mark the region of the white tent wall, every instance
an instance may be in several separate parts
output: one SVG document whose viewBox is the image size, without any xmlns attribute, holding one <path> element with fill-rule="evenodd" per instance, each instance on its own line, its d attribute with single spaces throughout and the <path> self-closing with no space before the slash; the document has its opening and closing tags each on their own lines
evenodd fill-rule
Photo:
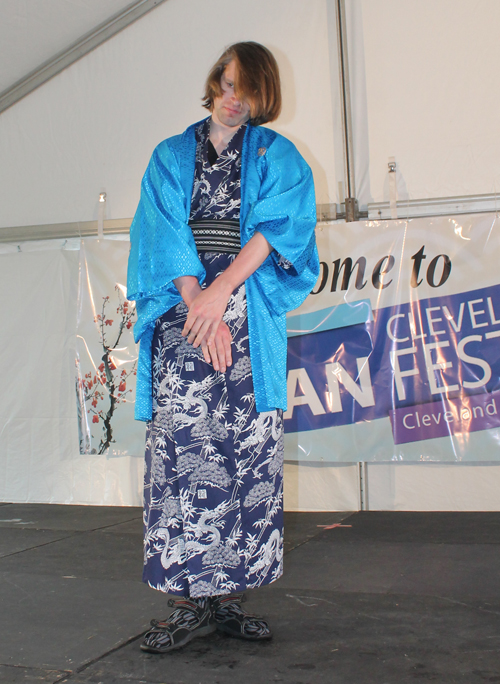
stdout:
<svg viewBox="0 0 500 684">
<path fill-rule="evenodd" d="M 208 112 L 200 105 L 207 68 L 216 60 L 225 45 L 239 40 L 254 39 L 271 47 L 276 55 L 282 74 L 284 89 L 283 113 L 275 127 L 294 142 L 313 168 L 319 202 L 334 201 L 337 183 L 334 171 L 333 129 L 326 5 L 324 0 L 284 0 L 244 2 L 240 0 L 168 0 L 6 111 L 0 116 L 0 183 L 1 227 L 83 221 L 97 219 L 97 202 L 100 191 L 107 192 L 107 219 L 133 216 L 139 198 L 140 180 L 154 147 L 164 138 L 183 131 L 188 125 L 205 117 Z"/>
<path fill-rule="evenodd" d="M 334 0 L 253 0 L 168 0 L 0 115 L 0 228 L 96 220 L 98 193 L 107 191 L 107 218 L 131 218 L 138 200 L 140 179 L 152 149 L 161 140 L 205 116 L 199 102 L 207 67 L 227 43 L 250 39 L 265 43 L 275 52 L 284 78 L 284 110 L 275 128 L 293 140 L 314 170 L 318 203 L 338 202 L 338 182 L 343 180 L 335 30 Z M 497 160 L 500 147 L 497 117 L 499 94 L 494 87 L 500 52 L 495 33 L 500 17 L 500 6 L 496 0 L 458 2 L 447 0 L 346 0 L 355 150 L 356 186 L 360 205 L 388 199 L 387 159 L 397 157 L 399 199 L 494 193 L 500 183 Z M 3 402 L 8 402 L 7 387 L 19 386 L 16 355 L 36 356 L 41 348 L 32 330 L 38 318 L 54 327 L 44 359 L 44 374 L 62 381 L 58 402 L 46 402 L 42 376 L 32 381 L 32 394 L 25 392 L 20 419 L 56 421 L 61 431 L 45 430 L 38 440 L 19 423 L 18 438 L 0 444 L 0 500 L 132 505 L 139 504 L 141 457 L 99 460 L 79 455 L 75 433 L 73 387 L 61 366 L 61 350 L 67 341 L 75 263 L 65 251 L 56 257 L 47 252 L 2 255 L 0 278 L 9 298 L 10 325 L 2 327 L 11 344 L 0 354 Z M 496 491 L 500 482 L 500 467 L 492 465 L 368 464 L 368 504 L 371 509 L 414 510 L 498 510 Z M 327 454 L 323 463 L 286 463 L 286 507 L 290 510 L 343 510 L 359 508 L 358 465 L 329 463 Z M 59 301 L 39 295 L 42 273 L 45 291 L 58 292 Z"/>
<path fill-rule="evenodd" d="M 0 91 L 2 92 L 52 58 L 54 54 L 63 50 L 112 16 L 130 5 L 130 0 L 76 0 L 60 2 L 52 0 L 2 0 L 1 6 L 0 39 L 3 54 L 9 57 L 0 60 Z"/>
<path fill-rule="evenodd" d="M 0 348 L 0 376 L 3 382 L 0 397 L 0 501 L 127 505 L 140 504 L 143 463 L 140 455 L 112 456 L 79 453 L 77 407 L 75 388 L 75 339 L 79 258 L 78 240 L 68 242 L 63 240 L 40 243 L 23 243 L 21 252 L 12 252 L 3 247 L 0 257 L 0 285 L 4 292 L 13 292 L 15 296 L 4 296 L 2 322 L 2 344 Z"/>
<path fill-rule="evenodd" d="M 493 463 L 463 463 L 459 464 L 441 463 L 376 463 L 367 464 L 367 480 L 368 484 L 366 494 L 367 508 L 370 510 L 419 511 L 499 511 L 500 466 Z"/>
<path fill-rule="evenodd" d="M 500 193 L 498 105 L 500 98 L 496 85 L 500 59 L 500 46 L 497 33 L 500 20 L 500 4 L 495 0 L 418 0 L 346 0 L 350 59 L 357 195 L 361 205 L 389 200 L 387 157 L 395 156 L 398 170 L 398 192 L 399 200 Z"/>
<path fill-rule="evenodd" d="M 0 429 L 0 499 L 4 501 L 34 501 L 71 500 L 71 479 L 60 477 L 75 460 L 79 445 L 75 439 L 76 403 L 74 399 L 74 371 L 75 357 L 74 336 L 76 324 L 76 275 L 78 267 L 78 253 L 58 250 L 37 251 L 0 255 L 0 280 L 4 293 L 15 293 L 15 296 L 4 296 L 2 310 L 2 344 L 0 348 L 0 376 L 2 380 L 2 390 L 0 394 L 0 414 L 2 418 Z M 63 490 L 55 494 L 62 481 Z"/>
</svg>

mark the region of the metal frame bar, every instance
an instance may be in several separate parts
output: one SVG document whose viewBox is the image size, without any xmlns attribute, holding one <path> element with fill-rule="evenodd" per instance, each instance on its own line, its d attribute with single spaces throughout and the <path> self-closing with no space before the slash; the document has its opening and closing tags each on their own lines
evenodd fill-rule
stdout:
<svg viewBox="0 0 500 684">
<path fill-rule="evenodd" d="M 344 149 L 345 187 L 346 191 L 345 202 L 345 218 L 346 222 L 358 220 L 359 216 L 358 203 L 355 196 L 355 181 L 351 107 L 350 86 L 348 62 L 348 54 L 346 20 L 345 0 L 336 0 L 337 31 L 339 58 L 339 73 L 341 106 L 342 126 Z"/>
<path fill-rule="evenodd" d="M 0 243 L 16 243 L 34 240 L 57 239 L 68 239 L 78 237 L 97 236 L 98 228 L 98 221 L 81 222 L 52 224 L 35 225 L 16 227 L 0 228 Z M 110 219 L 104 221 L 103 229 L 103 234 L 119 234 L 128 233 L 132 219 Z"/>
<path fill-rule="evenodd" d="M 138 0 L 127 7 L 83 36 L 72 45 L 49 60 L 5 90 L 0 95 L 0 113 L 4 111 L 59 73 L 124 29 L 148 12 L 162 4 L 166 0 Z"/>
<path fill-rule="evenodd" d="M 398 216 L 400 220 L 423 217 L 498 212 L 500 208 L 500 196 L 496 194 L 486 194 L 482 195 L 475 195 L 425 199 L 403 200 L 396 203 Z M 391 219 L 391 208 L 389 202 L 368 203 L 368 220 L 380 220 Z"/>
<path fill-rule="evenodd" d="M 367 462 L 358 462 L 359 500 L 359 510 L 365 511 L 369 510 L 368 491 L 368 479 Z"/>
<path fill-rule="evenodd" d="M 399 216 L 399 220 L 423 217 L 464 215 L 482 213 L 500 213 L 500 196 L 492 194 L 481 195 L 415 200 L 397 203 Z M 93 221 L 22 226 L 0 228 L 0 243 L 16 243 L 31 240 L 83 237 L 97 234 L 98 222 Z M 317 209 L 318 223 L 327 223 L 346 221 L 344 205 L 326 204 L 318 204 Z M 368 204 L 368 212 L 360 212 L 359 220 L 383 220 L 391 218 L 389 202 Z M 104 234 L 111 234 L 128 233 L 132 221 L 131 217 L 122 219 L 110 219 L 104 221 Z"/>
<path fill-rule="evenodd" d="M 354 168 L 352 156 L 352 126 L 350 93 L 348 59 L 348 51 L 346 37 L 345 0 L 337 0 L 336 6 L 337 12 L 337 25 L 339 60 L 339 71 L 341 103 L 341 110 L 343 129 L 346 197 L 355 197 L 355 189 Z"/>
</svg>

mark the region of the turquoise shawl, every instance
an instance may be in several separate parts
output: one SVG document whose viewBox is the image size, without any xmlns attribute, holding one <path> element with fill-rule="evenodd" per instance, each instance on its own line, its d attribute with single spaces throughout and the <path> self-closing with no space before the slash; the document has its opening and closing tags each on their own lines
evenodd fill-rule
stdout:
<svg viewBox="0 0 500 684">
<path fill-rule="evenodd" d="M 290 141 L 270 129 L 248 125 L 242 151 L 240 228 L 242 247 L 258 230 L 275 249 L 262 265 L 245 282 L 246 288 L 250 351 L 256 408 L 260 412 L 286 407 L 286 313 L 298 307 L 310 292 L 318 277 L 319 265 L 314 233 L 316 218 L 314 186 L 310 168 Z M 142 181 L 140 201 L 130 231 L 131 248 L 128 265 L 127 298 L 136 302 L 137 314 L 134 336 L 140 347 L 137 375 L 135 419 L 145 421 L 152 419 L 152 385 L 151 350 L 155 320 L 182 300 L 173 279 L 185 275 L 196 276 L 202 285 L 205 276 L 188 222 L 194 175 L 196 145 L 194 124 L 182 134 L 163 141 L 154 151 Z"/>
</svg>

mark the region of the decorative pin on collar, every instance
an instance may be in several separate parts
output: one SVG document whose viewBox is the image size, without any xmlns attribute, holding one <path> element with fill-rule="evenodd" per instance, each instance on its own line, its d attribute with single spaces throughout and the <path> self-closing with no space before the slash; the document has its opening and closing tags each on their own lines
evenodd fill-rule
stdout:
<svg viewBox="0 0 500 684">
<path fill-rule="evenodd" d="M 258 150 L 258 154 L 259 156 L 263 156 L 266 152 L 266 147 L 260 147 Z"/>
</svg>

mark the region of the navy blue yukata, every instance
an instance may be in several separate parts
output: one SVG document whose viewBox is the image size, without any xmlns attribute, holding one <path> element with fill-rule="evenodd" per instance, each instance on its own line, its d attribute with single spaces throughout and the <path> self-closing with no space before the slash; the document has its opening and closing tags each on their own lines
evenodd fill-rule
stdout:
<svg viewBox="0 0 500 684">
<path fill-rule="evenodd" d="M 194 349 L 181 334 L 188 310 L 182 301 L 156 320 L 152 348 L 153 416 L 147 427 L 144 513 L 145 535 L 143 579 L 153 588 L 181 596 L 200 597 L 227 594 L 267 584 L 281 576 L 283 552 L 283 418 L 281 409 L 264 412 L 256 411 L 250 356 L 245 287 L 244 283 L 231 295 L 224 318 L 232 334 L 232 364 L 225 373 L 217 372 L 204 359 L 200 348 Z M 239 249 L 241 153 L 246 123 L 234 136 L 227 147 L 218 157 L 208 137 L 210 119 L 196 127 L 196 164 L 190 216 L 190 223 L 202 264 L 206 271 L 205 285 L 209 285 L 231 263 Z"/>
</svg>

